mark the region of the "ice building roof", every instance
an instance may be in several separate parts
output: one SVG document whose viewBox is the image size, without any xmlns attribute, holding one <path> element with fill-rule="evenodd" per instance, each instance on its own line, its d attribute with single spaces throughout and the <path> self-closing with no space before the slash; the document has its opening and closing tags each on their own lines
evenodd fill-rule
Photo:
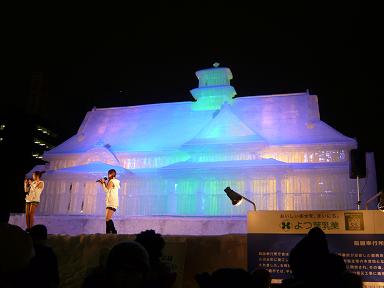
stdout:
<svg viewBox="0 0 384 288">
<path fill-rule="evenodd" d="M 250 128 L 242 121 L 238 117 L 234 111 L 233 111 L 228 103 L 225 103 L 217 113 L 215 113 L 209 123 L 191 140 L 185 143 L 183 147 L 190 145 L 224 144 L 235 143 L 266 143 L 266 140 Z"/>
<path fill-rule="evenodd" d="M 299 145 L 340 143 L 354 145 L 356 141 L 343 135 L 325 123 L 320 120 L 317 96 L 304 93 L 242 97 L 234 98 L 236 93 L 230 82 L 232 74 L 229 68 L 219 67 L 219 63 L 215 63 L 213 68 L 196 71 L 200 86 L 190 91 L 197 101 L 154 104 L 124 107 L 94 109 L 88 112 L 81 125 L 77 134 L 60 145 L 45 153 L 46 160 L 50 155 L 61 154 L 83 153 L 99 147 L 101 142 L 108 150 L 112 165 L 115 152 L 155 152 L 173 151 L 194 145 L 244 143 L 271 145 Z"/>
<path fill-rule="evenodd" d="M 215 129 L 219 130 L 216 139 L 229 140 L 223 138 L 237 138 L 241 135 L 257 141 L 265 141 L 271 145 L 344 143 L 355 144 L 355 140 L 344 135 L 320 120 L 317 100 L 317 96 L 306 93 L 291 94 L 239 97 L 230 106 L 231 114 L 227 111 L 207 110 L 195 110 L 191 109 L 192 102 L 184 102 L 153 104 L 136 106 L 94 109 L 88 112 L 76 135 L 46 153 L 46 155 L 61 153 L 81 153 L 96 147 L 101 142 L 109 146 L 112 152 L 152 151 L 176 150 L 189 141 L 213 139 L 208 136 Z M 221 109 L 229 109 L 224 104 Z M 228 132 L 230 137 L 223 136 Z M 222 125 L 218 122 L 222 119 Z"/>
<path fill-rule="evenodd" d="M 117 178 L 121 175 L 129 174 L 133 174 L 132 172 L 122 167 L 118 166 L 111 165 L 100 162 L 93 162 L 88 164 L 71 167 L 48 171 L 47 174 L 48 178 L 50 175 L 69 174 L 71 175 L 76 174 L 84 174 L 97 177 L 98 176 L 106 176 L 107 172 L 111 169 L 115 169 L 117 173 Z"/>
</svg>

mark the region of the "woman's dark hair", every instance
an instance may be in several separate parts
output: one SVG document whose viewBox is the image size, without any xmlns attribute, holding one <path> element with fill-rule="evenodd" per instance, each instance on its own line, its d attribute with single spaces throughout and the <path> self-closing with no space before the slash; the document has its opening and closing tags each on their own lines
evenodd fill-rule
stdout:
<svg viewBox="0 0 384 288">
<path fill-rule="evenodd" d="M 116 170 L 115 169 L 111 169 L 108 171 L 108 175 L 110 174 L 113 176 L 111 177 L 116 177 Z"/>
<path fill-rule="evenodd" d="M 42 175 L 46 172 L 44 171 L 34 171 L 33 173 L 40 178 L 42 177 Z"/>
</svg>

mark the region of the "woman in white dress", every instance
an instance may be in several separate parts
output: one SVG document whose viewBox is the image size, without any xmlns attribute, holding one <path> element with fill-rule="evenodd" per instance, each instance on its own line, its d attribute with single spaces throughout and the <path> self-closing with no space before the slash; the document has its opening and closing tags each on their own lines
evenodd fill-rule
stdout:
<svg viewBox="0 0 384 288">
<path fill-rule="evenodd" d="M 34 224 L 34 218 L 35 212 L 37 207 L 40 202 L 40 197 L 42 192 L 44 188 L 44 181 L 41 180 L 41 177 L 44 172 L 42 171 L 35 171 L 32 175 L 32 179 L 25 179 L 24 184 L 24 190 L 26 193 L 25 202 L 26 200 L 26 221 L 27 231 L 29 231 Z"/>
<path fill-rule="evenodd" d="M 112 218 L 113 214 L 116 210 L 118 207 L 118 191 L 120 187 L 120 182 L 116 177 L 116 170 L 112 169 L 108 171 L 108 180 L 102 179 L 99 180 L 106 194 L 106 232 L 107 234 L 111 233 L 113 234 L 117 234 Z"/>
</svg>

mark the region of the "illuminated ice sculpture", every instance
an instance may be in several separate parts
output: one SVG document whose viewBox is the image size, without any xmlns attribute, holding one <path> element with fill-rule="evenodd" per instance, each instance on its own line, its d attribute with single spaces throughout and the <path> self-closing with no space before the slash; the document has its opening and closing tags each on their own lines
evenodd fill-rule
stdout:
<svg viewBox="0 0 384 288">
<path fill-rule="evenodd" d="M 349 151 L 357 147 L 356 141 L 343 135 L 320 120 L 317 96 L 307 92 L 277 95 L 237 97 L 235 90 L 230 84 L 232 74 L 229 68 L 219 67 L 217 63 L 213 68 L 196 71 L 200 87 L 190 90 L 196 101 L 94 109 L 87 113 L 76 135 L 44 154 L 48 171 L 45 175 L 46 187 L 40 207 L 40 213 L 48 215 L 65 214 L 104 215 L 104 193 L 94 180 L 105 175 L 108 169 L 115 168 L 121 181 L 120 204 L 117 214 L 121 216 L 136 215 L 193 215 L 212 216 L 245 215 L 248 209 L 247 205 L 236 207 L 231 206 L 223 189 L 229 186 L 249 199 L 255 202 L 259 210 L 352 209 L 356 209 L 356 185 L 353 179 L 349 179 Z M 376 193 L 374 178 L 374 163 L 372 157 L 368 157 L 368 175 L 364 193 L 367 199 Z"/>
</svg>

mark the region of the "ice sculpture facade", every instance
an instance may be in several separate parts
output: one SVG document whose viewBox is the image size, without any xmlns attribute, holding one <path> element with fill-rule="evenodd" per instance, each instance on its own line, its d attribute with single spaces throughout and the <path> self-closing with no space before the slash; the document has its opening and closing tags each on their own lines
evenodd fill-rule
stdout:
<svg viewBox="0 0 384 288">
<path fill-rule="evenodd" d="M 204 215 L 208 216 L 245 215 L 250 208 L 246 205 L 233 208 L 223 190 L 227 186 L 253 200 L 259 210 L 354 209 L 357 197 L 355 182 L 349 178 L 349 151 L 357 146 L 356 141 L 343 135 L 320 120 L 317 96 L 306 93 L 242 97 L 234 98 L 236 91 L 230 84 L 232 73 L 228 68 L 216 67 L 198 71 L 199 87 L 190 91 L 197 101 L 95 109 L 88 112 L 79 129 L 78 133 L 60 145 L 45 153 L 44 159 L 49 162 L 45 176 L 46 188 L 40 207 L 41 214 L 69 214 L 104 215 L 104 193 L 94 180 L 105 175 L 108 169 L 114 166 L 121 181 L 120 204 L 117 214 L 121 216 L 134 215 Z"/>
</svg>

